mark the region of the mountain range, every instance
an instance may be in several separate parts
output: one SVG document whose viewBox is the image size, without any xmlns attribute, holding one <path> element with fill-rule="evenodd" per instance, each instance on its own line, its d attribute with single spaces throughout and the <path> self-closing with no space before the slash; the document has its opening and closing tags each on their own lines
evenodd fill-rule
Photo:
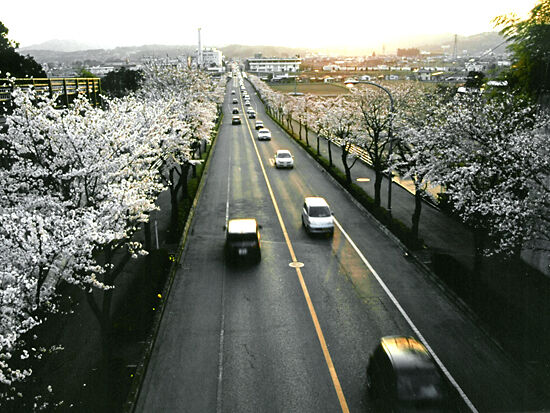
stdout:
<svg viewBox="0 0 550 413">
<path fill-rule="evenodd" d="M 144 57 L 173 57 L 192 54 L 196 49 L 197 45 L 148 45 L 125 47 L 117 47 L 113 49 L 103 49 L 68 40 L 51 40 L 40 44 L 19 48 L 20 53 L 31 55 L 40 63 L 52 62 L 70 64 L 80 61 L 87 65 L 94 64 L 107 64 L 111 62 L 123 61 L 134 62 L 139 61 Z M 217 48 L 228 58 L 245 58 L 260 53 L 264 56 L 282 57 L 301 56 L 312 53 L 350 56 L 355 55 L 363 56 L 372 54 L 373 49 L 356 49 L 340 50 L 294 48 L 263 45 L 229 45 Z M 383 46 L 383 50 L 393 54 L 397 48 L 409 48 L 414 47 L 421 50 L 437 54 L 444 52 L 452 53 L 454 46 L 454 34 L 442 34 L 435 36 L 420 36 L 401 39 Z M 469 36 L 457 36 L 457 51 L 460 56 L 466 50 L 468 55 L 473 56 L 479 55 L 493 49 L 497 54 L 505 51 L 505 40 L 498 32 L 488 32 Z M 380 50 L 375 53 L 380 54 Z"/>
</svg>

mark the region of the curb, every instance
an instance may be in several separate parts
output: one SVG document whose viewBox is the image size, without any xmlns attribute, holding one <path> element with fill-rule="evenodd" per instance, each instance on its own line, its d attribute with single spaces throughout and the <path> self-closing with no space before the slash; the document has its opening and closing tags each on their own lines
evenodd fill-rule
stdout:
<svg viewBox="0 0 550 413">
<path fill-rule="evenodd" d="M 122 409 L 122 413 L 130 413 L 134 412 L 140 395 L 143 382 L 152 353 L 158 334 L 168 298 L 174 281 L 177 270 L 180 265 L 181 256 L 186 248 L 189 231 L 193 221 L 196 208 L 206 182 L 208 175 L 209 166 L 215 150 L 219 132 L 224 116 L 222 111 L 212 143 L 202 174 L 201 179 L 187 218 L 186 223 L 171 266 L 167 282 L 164 287 L 162 294 L 162 298 L 158 306 L 158 310 L 153 320 L 152 329 L 146 340 L 142 357 L 138 364 L 134 373 L 134 377 L 127 397 Z"/>
</svg>

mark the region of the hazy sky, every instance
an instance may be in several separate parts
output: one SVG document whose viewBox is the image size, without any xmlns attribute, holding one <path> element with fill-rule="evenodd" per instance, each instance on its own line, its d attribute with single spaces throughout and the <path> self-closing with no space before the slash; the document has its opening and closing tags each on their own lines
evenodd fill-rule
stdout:
<svg viewBox="0 0 550 413">
<path fill-rule="evenodd" d="M 213 0 L 182 0 L 178 1 L 160 0 L 146 2 L 119 0 L 76 1 L 72 0 L 43 1 L 26 0 L 1 0 L 0 19 L 9 29 L 9 38 L 19 42 L 23 47 L 54 39 L 67 39 L 105 48 L 149 44 L 191 45 L 197 43 L 197 28 L 202 28 L 203 46 L 220 46 L 232 44 L 287 46 L 291 47 L 330 48 L 378 47 L 395 39 L 418 35 L 452 33 L 464 36 L 494 30 L 491 21 L 496 16 L 513 12 L 524 18 L 538 0 L 433 0 L 415 1 L 407 0 L 379 1 L 359 0 L 329 1 L 327 6 L 322 1 L 296 0 L 257 1 Z"/>
</svg>

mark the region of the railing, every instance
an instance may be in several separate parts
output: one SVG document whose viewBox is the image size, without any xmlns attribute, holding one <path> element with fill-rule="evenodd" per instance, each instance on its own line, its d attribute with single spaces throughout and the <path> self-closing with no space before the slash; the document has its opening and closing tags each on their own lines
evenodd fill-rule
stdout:
<svg viewBox="0 0 550 413">
<path fill-rule="evenodd" d="M 60 106 L 66 106 L 79 94 L 85 94 L 94 106 L 101 106 L 101 79 L 97 78 L 19 78 L 13 83 L 7 79 L 0 79 L 0 104 L 7 105 L 11 104 L 11 93 L 14 87 L 23 88 L 32 88 L 40 94 L 47 94 L 50 96 L 59 95 L 58 102 Z"/>
<path fill-rule="evenodd" d="M 354 144 L 351 144 L 351 146 L 348 151 L 349 155 L 353 156 L 357 156 L 359 158 L 365 163 L 371 166 L 372 166 L 372 161 L 368 152 L 364 149 Z M 339 139 L 332 139 L 331 141 L 340 147 L 344 146 L 344 141 Z"/>
</svg>

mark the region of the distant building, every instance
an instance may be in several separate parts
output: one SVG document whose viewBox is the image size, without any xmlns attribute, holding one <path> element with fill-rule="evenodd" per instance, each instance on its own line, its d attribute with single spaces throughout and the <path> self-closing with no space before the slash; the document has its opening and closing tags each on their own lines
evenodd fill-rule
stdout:
<svg viewBox="0 0 550 413">
<path fill-rule="evenodd" d="M 213 68 L 211 67 L 222 68 L 223 55 L 221 51 L 214 48 L 202 48 L 202 67 L 207 68 Z M 198 48 L 195 52 L 195 58 L 197 62 L 199 59 L 199 51 Z"/>
<path fill-rule="evenodd" d="M 301 58 L 297 57 L 291 58 L 282 58 L 274 57 L 270 58 L 258 57 L 250 58 L 246 60 L 245 70 L 250 72 L 257 73 L 294 73 L 300 70 Z"/>
<path fill-rule="evenodd" d="M 336 71 L 340 70 L 340 66 L 336 64 L 328 64 L 330 65 L 323 66 L 322 69 L 324 71 Z"/>
</svg>

